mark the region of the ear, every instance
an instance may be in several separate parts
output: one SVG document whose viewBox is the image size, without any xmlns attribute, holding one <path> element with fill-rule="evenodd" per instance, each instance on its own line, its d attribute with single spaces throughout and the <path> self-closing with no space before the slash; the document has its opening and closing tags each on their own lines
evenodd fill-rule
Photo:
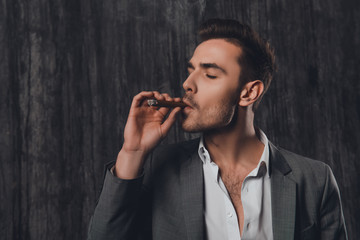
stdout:
<svg viewBox="0 0 360 240">
<path fill-rule="evenodd" d="M 249 82 L 244 85 L 240 93 L 239 105 L 243 107 L 249 106 L 253 104 L 262 94 L 264 90 L 264 85 L 262 81 L 260 80 L 255 80 L 250 82 Z"/>
</svg>

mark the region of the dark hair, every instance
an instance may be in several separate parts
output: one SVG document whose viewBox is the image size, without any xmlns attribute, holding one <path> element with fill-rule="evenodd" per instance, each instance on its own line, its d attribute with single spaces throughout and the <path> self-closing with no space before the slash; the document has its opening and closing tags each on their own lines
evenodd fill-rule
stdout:
<svg viewBox="0 0 360 240">
<path fill-rule="evenodd" d="M 260 102 L 264 93 L 267 91 L 271 82 L 273 73 L 275 70 L 275 59 L 274 50 L 267 41 L 263 39 L 252 29 L 248 25 L 242 24 L 236 20 L 224 19 L 210 19 L 203 23 L 198 30 L 198 34 L 200 42 L 203 42 L 210 39 L 223 39 L 236 45 L 240 46 L 244 53 L 239 58 L 239 63 L 245 71 L 241 75 L 241 86 L 248 82 L 255 80 L 261 80 L 264 85 L 264 89 L 263 93 L 255 103 L 253 109 L 255 110 Z"/>
</svg>

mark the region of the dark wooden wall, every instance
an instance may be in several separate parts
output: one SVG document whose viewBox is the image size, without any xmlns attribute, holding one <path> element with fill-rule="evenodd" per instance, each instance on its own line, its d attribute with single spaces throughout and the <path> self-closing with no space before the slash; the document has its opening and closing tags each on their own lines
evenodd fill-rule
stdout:
<svg viewBox="0 0 360 240">
<path fill-rule="evenodd" d="M 344 211 L 350 239 L 360 239 L 360 179 L 359 175 L 360 169 L 360 89 L 358 72 L 360 61 L 360 3 L 355 0 L 301 0 L 297 1 L 275 0 L 177 0 L 171 1 L 155 0 L 0 0 L 0 106 L 0 239 L 85 239 L 89 220 L 94 208 L 102 180 L 103 164 L 115 159 L 121 145 L 123 130 L 132 96 L 142 90 L 157 89 L 180 97 L 182 81 L 186 78 L 186 62 L 196 45 L 195 30 L 204 19 L 215 17 L 234 18 L 251 25 L 265 38 L 269 39 L 276 50 L 279 70 L 258 112 L 256 122 L 274 143 L 300 154 L 321 160 L 331 166 L 337 179 L 342 196 Z M 192 137 L 176 126 L 164 142 L 172 142 Z"/>
</svg>

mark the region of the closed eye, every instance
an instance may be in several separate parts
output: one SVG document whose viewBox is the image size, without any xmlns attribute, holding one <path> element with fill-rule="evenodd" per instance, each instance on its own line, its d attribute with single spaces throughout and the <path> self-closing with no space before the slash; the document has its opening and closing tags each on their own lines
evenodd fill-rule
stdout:
<svg viewBox="0 0 360 240">
<path fill-rule="evenodd" d="M 207 77 L 211 79 L 216 79 L 217 77 L 217 76 L 206 74 Z"/>
</svg>

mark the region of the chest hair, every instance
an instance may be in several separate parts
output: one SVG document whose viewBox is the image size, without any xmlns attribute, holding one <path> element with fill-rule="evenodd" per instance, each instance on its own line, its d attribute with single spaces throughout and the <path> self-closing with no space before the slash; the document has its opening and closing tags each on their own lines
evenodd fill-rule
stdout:
<svg viewBox="0 0 360 240">
<path fill-rule="evenodd" d="M 242 205 L 241 202 L 241 190 L 242 184 L 244 180 L 248 173 L 225 172 L 227 171 L 221 173 L 221 177 L 234 205 L 236 206 L 238 205 Z"/>
</svg>

